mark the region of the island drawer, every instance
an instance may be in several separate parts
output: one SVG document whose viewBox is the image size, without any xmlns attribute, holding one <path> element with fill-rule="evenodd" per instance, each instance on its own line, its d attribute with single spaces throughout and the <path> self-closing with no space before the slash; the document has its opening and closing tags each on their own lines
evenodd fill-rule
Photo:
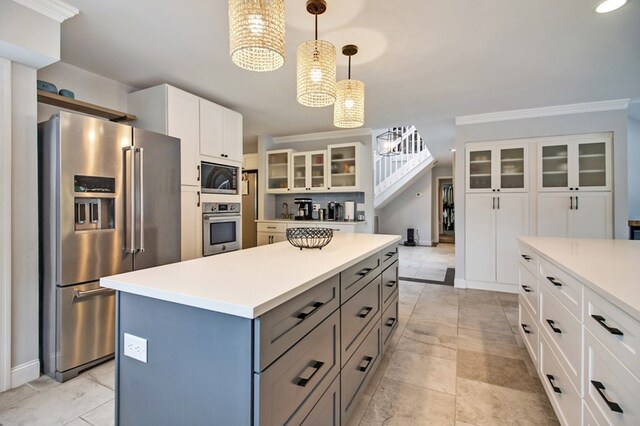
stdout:
<svg viewBox="0 0 640 426">
<path fill-rule="evenodd" d="M 262 373 L 254 373 L 255 411 L 254 417 L 261 426 L 268 425 L 283 425 L 296 413 L 298 409 L 316 389 L 320 389 L 323 384 L 331 383 L 339 372 L 340 321 L 339 310 L 335 312 L 313 330 Z"/>
<path fill-rule="evenodd" d="M 603 342 L 607 348 L 617 356 L 636 376 L 640 378 L 640 323 L 625 312 L 589 289 L 585 287 L 585 327 Z"/>
<path fill-rule="evenodd" d="M 391 341 L 391 338 L 397 329 L 399 320 L 399 294 L 397 291 L 392 297 L 389 305 L 383 313 L 381 323 L 382 331 L 383 355 Z"/>
<path fill-rule="evenodd" d="M 529 352 L 536 369 L 538 369 L 539 345 L 539 333 L 538 324 L 536 320 L 536 316 L 530 312 L 527 304 L 522 301 L 522 295 L 519 306 L 519 320 L 521 335 L 523 336 L 523 340 Z"/>
<path fill-rule="evenodd" d="M 600 424 L 607 425 L 640 425 L 640 408 L 638 403 L 640 392 L 640 380 L 631 373 L 588 329 L 585 333 L 585 365 L 583 377 L 584 399 L 586 404 Z"/>
<path fill-rule="evenodd" d="M 398 260 L 399 252 L 399 248 L 397 244 L 385 249 L 381 251 L 382 268 L 385 269 L 396 261 Z"/>
<path fill-rule="evenodd" d="M 582 297 L 583 285 L 577 280 L 559 268 L 544 259 L 540 259 L 540 280 L 545 284 L 543 284 L 562 304 L 569 312 L 578 319 L 582 321 Z"/>
<path fill-rule="evenodd" d="M 381 306 L 380 298 L 381 290 L 381 277 L 377 276 L 367 286 L 362 289 L 353 297 L 342 306 L 341 311 L 342 360 L 342 365 L 345 364 L 365 337 L 364 330 L 368 324 L 376 318 L 380 320 Z"/>
<path fill-rule="evenodd" d="M 551 295 L 549 289 L 543 288 L 541 295 L 540 309 L 541 313 L 541 327 L 545 330 L 545 334 L 549 343 L 555 351 L 558 358 L 562 363 L 567 374 L 574 384 L 575 388 L 580 388 L 580 377 L 582 365 L 582 324 L 568 312 L 556 298 Z"/>
<path fill-rule="evenodd" d="M 519 291 L 520 297 L 527 303 L 529 308 L 536 314 L 538 313 L 539 305 L 539 288 L 537 279 L 537 275 L 531 273 L 527 268 L 522 265 L 519 265 L 519 284 L 520 282 Z"/>
<path fill-rule="evenodd" d="M 519 256 L 520 264 L 527 268 L 535 277 L 538 273 L 538 256 L 528 247 L 520 243 L 519 248 Z"/>
<path fill-rule="evenodd" d="M 259 222 L 257 225 L 257 232 L 274 233 L 285 233 L 287 228 L 287 224 L 285 223 L 270 222 L 266 223 Z"/>
<path fill-rule="evenodd" d="M 343 304 L 353 296 L 368 283 L 370 282 L 372 277 L 374 277 L 380 273 L 381 265 L 380 253 L 377 253 L 369 257 L 352 266 L 341 272 L 341 302 Z"/>
<path fill-rule="evenodd" d="M 396 262 L 383 271 L 382 276 L 382 290 L 383 310 L 387 308 L 391 302 L 393 294 L 397 291 L 398 287 L 399 271 L 399 264 L 396 260 Z"/>
<path fill-rule="evenodd" d="M 254 323 L 254 335 L 256 355 L 254 361 L 254 372 L 262 371 L 339 307 L 339 275 L 335 276 L 312 288 L 257 318 Z"/>
<path fill-rule="evenodd" d="M 357 401 L 358 397 L 362 392 L 379 363 L 381 356 L 381 331 L 380 322 L 376 321 L 364 340 L 352 357 L 343 368 L 341 372 L 341 414 L 342 424 L 347 424 L 349 418 L 357 406 Z"/>
<path fill-rule="evenodd" d="M 338 375 L 324 392 L 319 392 L 321 389 L 316 390 L 296 413 L 286 424 L 292 426 L 296 425 L 307 426 L 340 426 L 340 375 Z"/>
<path fill-rule="evenodd" d="M 559 362 L 551 350 L 544 336 L 541 336 L 540 353 L 540 378 L 558 417 L 562 425 L 580 425 L 581 415 L 581 398 L 580 394 L 574 386 Z"/>
</svg>

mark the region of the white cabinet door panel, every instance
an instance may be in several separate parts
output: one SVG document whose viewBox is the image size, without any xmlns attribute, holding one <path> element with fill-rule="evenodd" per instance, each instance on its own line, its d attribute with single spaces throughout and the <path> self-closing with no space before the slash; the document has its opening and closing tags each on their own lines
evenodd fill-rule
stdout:
<svg viewBox="0 0 640 426">
<path fill-rule="evenodd" d="M 228 160 L 239 161 L 240 163 L 243 159 L 243 140 L 242 136 L 243 126 L 242 115 L 234 111 L 228 109 L 224 109 L 223 119 L 224 123 L 223 132 L 223 145 L 225 157 Z"/>
<path fill-rule="evenodd" d="M 199 188 L 187 186 L 183 186 L 181 194 L 181 261 L 197 258 L 202 256 L 202 211 L 201 206 L 198 206 L 199 202 Z"/>
<path fill-rule="evenodd" d="M 570 204 L 572 201 L 569 193 L 540 193 L 538 196 L 538 236 L 543 237 L 569 237 L 571 232 L 570 225 Z"/>
<path fill-rule="evenodd" d="M 466 280 L 493 282 L 496 280 L 496 250 L 495 221 L 494 196 L 487 194 L 467 194 L 466 201 Z"/>
<path fill-rule="evenodd" d="M 223 140 L 224 136 L 223 132 L 224 108 L 211 102 L 201 99 L 200 102 L 200 135 L 199 150 L 201 155 L 216 158 L 223 158 L 224 151 L 223 144 Z"/>
<path fill-rule="evenodd" d="M 574 193 L 574 208 L 572 212 L 573 218 L 573 228 L 572 237 L 580 238 L 608 239 L 613 237 L 612 232 L 612 219 L 611 215 L 612 209 L 612 197 L 610 192 L 598 193 Z"/>
<path fill-rule="evenodd" d="M 199 162 L 199 99 L 195 96 L 177 89 L 170 87 L 168 89 L 168 98 L 167 115 L 168 119 L 167 128 L 167 133 L 171 136 L 176 137 L 181 139 L 181 184 L 185 185 L 200 186 L 198 171 L 196 166 Z"/>
<path fill-rule="evenodd" d="M 496 274 L 497 282 L 517 285 L 518 281 L 519 250 L 517 237 L 529 235 L 529 196 L 526 194 L 501 194 L 496 197 L 496 270 Z"/>
</svg>

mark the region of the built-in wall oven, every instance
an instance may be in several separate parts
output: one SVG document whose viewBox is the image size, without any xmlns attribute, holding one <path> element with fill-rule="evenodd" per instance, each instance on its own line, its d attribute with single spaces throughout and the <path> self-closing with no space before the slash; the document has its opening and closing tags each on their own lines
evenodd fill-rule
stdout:
<svg viewBox="0 0 640 426">
<path fill-rule="evenodd" d="M 240 203 L 213 203 L 207 202 L 203 204 L 203 255 L 207 256 L 241 249 L 241 223 L 242 223 Z"/>
<path fill-rule="evenodd" d="M 206 162 L 201 162 L 201 189 L 203 193 L 216 194 L 230 194 L 234 195 L 238 194 L 238 180 L 239 168 L 236 166 L 232 166 Z"/>
</svg>

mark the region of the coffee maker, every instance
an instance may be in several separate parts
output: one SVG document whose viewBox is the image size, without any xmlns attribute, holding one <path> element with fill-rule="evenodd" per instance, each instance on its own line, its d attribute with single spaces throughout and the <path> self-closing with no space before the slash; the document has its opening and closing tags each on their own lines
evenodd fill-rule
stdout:
<svg viewBox="0 0 640 426">
<path fill-rule="evenodd" d="M 296 210 L 295 220 L 312 220 L 312 198 L 294 198 L 294 202 L 297 206 L 297 212 Z"/>
<path fill-rule="evenodd" d="M 334 201 L 332 201 L 328 203 L 327 208 L 327 216 L 326 220 L 331 221 L 337 221 L 341 220 L 341 208 L 342 208 L 340 204 Z"/>
</svg>

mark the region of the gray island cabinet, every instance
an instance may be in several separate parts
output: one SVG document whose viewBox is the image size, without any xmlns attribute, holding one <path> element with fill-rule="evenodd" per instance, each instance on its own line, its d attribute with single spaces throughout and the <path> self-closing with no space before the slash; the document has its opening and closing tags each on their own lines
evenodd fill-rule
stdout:
<svg viewBox="0 0 640 426">
<path fill-rule="evenodd" d="M 116 358 L 116 425 L 335 425 L 346 424 L 389 343 L 398 323 L 398 235 L 339 234 L 322 250 L 298 250 L 286 242 L 104 278 L 101 286 L 117 289 Z M 135 340 L 125 342 L 125 334 L 144 339 L 142 344 Z M 134 351 L 134 357 L 127 355 L 126 351 Z"/>
</svg>

